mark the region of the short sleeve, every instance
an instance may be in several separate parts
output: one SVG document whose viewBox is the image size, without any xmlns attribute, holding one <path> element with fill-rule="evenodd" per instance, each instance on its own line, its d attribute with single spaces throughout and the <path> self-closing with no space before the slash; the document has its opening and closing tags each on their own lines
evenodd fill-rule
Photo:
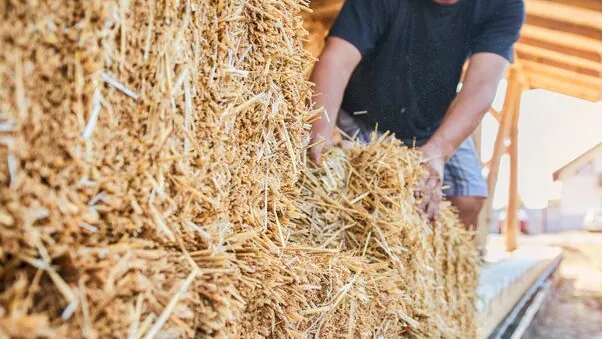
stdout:
<svg viewBox="0 0 602 339">
<path fill-rule="evenodd" d="M 488 52 L 500 55 L 509 61 L 513 63 L 513 45 L 519 38 L 521 28 L 525 19 L 524 0 L 505 0 L 502 5 L 497 8 L 481 26 L 472 42 L 471 54 L 475 54 L 483 52 Z"/>
<path fill-rule="evenodd" d="M 388 22 L 384 0 L 347 0 L 338 15 L 330 31 L 329 36 L 339 37 L 350 43 L 358 49 L 362 56 L 375 47 L 377 42 L 383 33 Z"/>
</svg>

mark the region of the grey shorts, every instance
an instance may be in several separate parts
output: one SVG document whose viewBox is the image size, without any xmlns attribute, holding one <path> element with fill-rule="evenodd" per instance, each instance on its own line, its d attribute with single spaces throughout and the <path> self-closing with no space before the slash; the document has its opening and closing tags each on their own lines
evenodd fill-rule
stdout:
<svg viewBox="0 0 602 339">
<path fill-rule="evenodd" d="M 487 197 L 487 185 L 482 173 L 481 163 L 477 155 L 472 137 L 469 137 L 459 146 L 447 162 L 444 169 L 443 188 L 443 192 L 445 196 L 464 196 Z M 344 111 L 340 111 L 337 120 L 337 126 L 348 136 L 365 143 L 369 142 L 371 130 L 348 114 Z M 406 145 L 411 146 L 421 146 L 425 141 L 403 140 Z"/>
</svg>

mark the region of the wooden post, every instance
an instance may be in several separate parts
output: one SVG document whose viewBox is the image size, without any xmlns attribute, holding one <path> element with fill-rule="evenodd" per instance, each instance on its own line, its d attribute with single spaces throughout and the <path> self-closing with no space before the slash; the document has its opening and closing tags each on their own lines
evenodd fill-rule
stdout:
<svg viewBox="0 0 602 339">
<path fill-rule="evenodd" d="M 511 66 L 508 72 L 507 79 L 507 85 L 504 102 L 502 110 L 499 114 L 499 127 L 494 146 L 492 158 L 489 163 L 489 171 L 487 179 L 488 191 L 488 197 L 482 210 L 479 217 L 479 227 L 477 231 L 477 246 L 481 254 L 485 252 L 487 234 L 489 233 L 493 215 L 493 199 L 495 194 L 500 162 L 502 156 L 505 152 L 506 148 L 504 142 L 509 134 L 513 115 L 515 114 L 518 105 L 516 101 L 520 100 L 521 90 L 519 71 L 516 66 Z"/>
<path fill-rule="evenodd" d="M 517 249 L 517 241 L 519 230 L 517 219 L 519 206 L 518 185 L 518 127 L 520 104 L 520 92 L 516 101 L 515 113 L 512 116 L 512 122 L 510 132 L 511 143 L 510 150 L 510 177 L 509 198 L 507 208 L 506 231 L 506 250 L 509 252 L 513 251 Z"/>
</svg>

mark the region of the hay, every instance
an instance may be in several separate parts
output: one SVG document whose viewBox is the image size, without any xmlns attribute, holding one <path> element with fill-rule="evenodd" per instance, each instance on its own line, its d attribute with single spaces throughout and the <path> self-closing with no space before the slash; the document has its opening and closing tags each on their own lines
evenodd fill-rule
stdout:
<svg viewBox="0 0 602 339">
<path fill-rule="evenodd" d="M 337 265 L 343 274 L 323 284 L 322 289 L 330 291 L 326 308 L 318 309 L 321 314 L 316 333 L 340 333 L 343 324 L 348 324 L 345 332 L 351 337 L 403 337 L 475 337 L 475 325 L 473 320 L 476 284 L 476 259 L 469 232 L 462 229 L 448 202 L 442 203 L 442 214 L 436 222 L 429 224 L 417 207 L 413 189 L 422 174 L 420 154 L 403 146 L 393 136 L 385 135 L 367 145 L 355 144 L 345 150 L 333 149 L 320 169 L 307 169 L 302 180 L 303 188 L 300 201 L 301 216 L 294 222 L 296 242 L 303 242 L 319 248 L 339 250 L 329 265 Z"/>
<path fill-rule="evenodd" d="M 166 337 L 287 336 L 377 333 L 405 333 L 442 335 L 471 334 L 474 273 L 467 235 L 452 225 L 456 222 L 450 211 L 444 212 L 446 229 L 425 224 L 414 209 L 411 198 L 400 205 L 384 205 L 392 196 L 411 197 L 411 184 L 419 171 L 417 154 L 385 141 L 351 151 L 336 166 L 307 170 L 305 155 L 308 131 L 310 84 L 303 79 L 312 61 L 301 44 L 306 34 L 296 13 L 308 5 L 302 0 L 190 1 L 177 0 L 41 1 L 8 1 L 0 3 L 0 281 L 0 336 L 79 337 Z M 406 174 L 404 187 L 386 171 L 388 165 Z M 373 157 L 377 167 L 360 166 Z M 392 164 L 383 154 L 401 157 Z M 446 312 L 435 312 L 445 304 Z"/>
<path fill-rule="evenodd" d="M 196 332 L 219 336 L 245 311 L 245 301 L 240 295 L 240 258 L 254 254 L 253 238 L 258 237 L 267 221 L 271 224 L 277 215 L 283 224 L 288 221 L 303 152 L 307 131 L 304 121 L 310 85 L 303 80 L 308 62 L 300 40 L 305 33 L 293 14 L 299 7 L 296 2 L 264 1 L 67 1 L 3 2 L 1 3 L 0 48 L 0 121 L 3 127 L 0 151 L 0 209 L 3 216 L 1 264 L 3 331 L 22 332 L 27 325 L 60 336 L 68 333 L 90 337 L 122 336 L 142 337 L 159 322 L 166 322 L 159 333 L 192 337 Z M 166 320 L 160 317 L 176 295 L 179 299 Z M 185 284 L 192 271 L 199 271 L 193 282 Z M 234 253 L 249 245 L 248 253 Z M 184 250 L 190 252 L 192 260 L 185 259 Z M 17 281 L 27 281 L 21 290 Z"/>
</svg>

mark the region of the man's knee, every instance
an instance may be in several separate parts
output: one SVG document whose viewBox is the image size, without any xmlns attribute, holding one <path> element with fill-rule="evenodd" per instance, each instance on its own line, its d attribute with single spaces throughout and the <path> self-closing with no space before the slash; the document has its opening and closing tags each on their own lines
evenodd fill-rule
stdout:
<svg viewBox="0 0 602 339">
<path fill-rule="evenodd" d="M 457 208 L 459 213 L 461 217 L 474 217 L 478 216 L 485 203 L 485 198 L 481 197 L 465 196 L 457 196 L 453 197 L 449 197 L 448 200 Z"/>
</svg>

